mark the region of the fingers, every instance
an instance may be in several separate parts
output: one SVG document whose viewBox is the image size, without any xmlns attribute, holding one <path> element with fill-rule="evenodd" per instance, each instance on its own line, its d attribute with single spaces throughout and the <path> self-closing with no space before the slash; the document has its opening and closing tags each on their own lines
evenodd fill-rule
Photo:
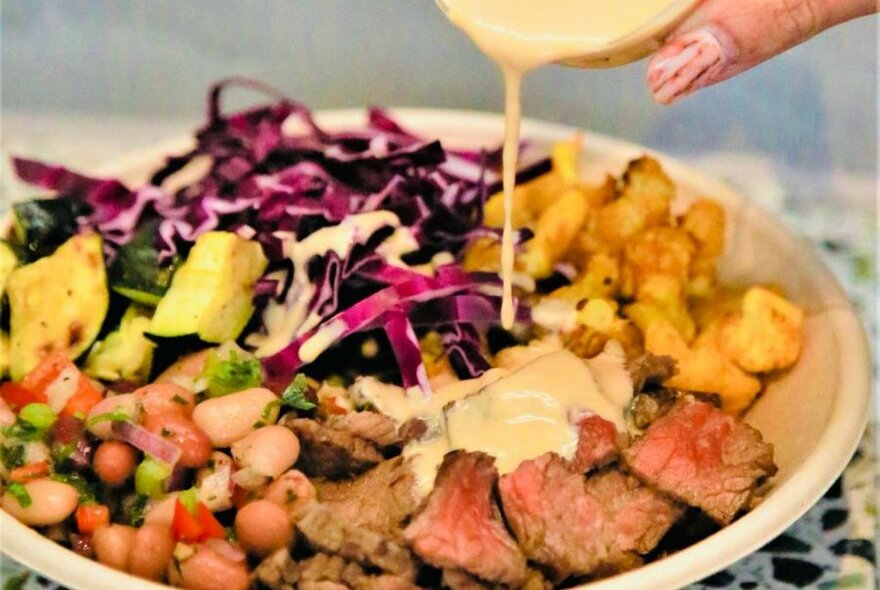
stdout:
<svg viewBox="0 0 880 590">
<path fill-rule="evenodd" d="M 850 19 L 876 12 L 878 8 L 877 0 L 705 0 L 689 18 L 680 26 L 667 43 L 650 61 L 647 76 L 649 88 L 658 102 L 668 104 L 699 89 L 730 78 L 806 40 L 830 27 Z"/>
</svg>

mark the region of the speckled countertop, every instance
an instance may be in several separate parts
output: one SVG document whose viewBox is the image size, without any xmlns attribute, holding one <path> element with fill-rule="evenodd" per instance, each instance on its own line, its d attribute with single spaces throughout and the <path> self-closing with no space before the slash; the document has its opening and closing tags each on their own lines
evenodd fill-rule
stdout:
<svg viewBox="0 0 880 590">
<path fill-rule="evenodd" d="M 769 588 L 868 589 L 877 588 L 876 568 L 877 528 L 876 408 L 864 439 L 846 471 L 816 506 L 777 539 L 729 568 L 691 586 L 695 589 L 718 588 Z M 821 180 L 807 172 L 783 169 L 755 154 L 709 154 L 690 160 L 697 168 L 728 181 L 808 237 L 815 245 L 843 285 L 864 320 L 873 344 L 876 340 L 876 259 L 877 226 L 876 203 L 877 179 L 838 173 L 823 176 Z M 190 125 L 184 123 L 58 115 L 36 119 L 21 115 L 4 115 L 0 154 L 4 159 L 0 175 L 0 208 L 18 189 L 9 176 L 8 155 L 13 153 L 61 161 L 74 168 L 86 169 L 115 156 L 185 132 Z M 59 588 L 54 582 L 27 570 L 9 558 L 0 556 L 0 576 L 4 583 L 3 590 Z"/>
</svg>

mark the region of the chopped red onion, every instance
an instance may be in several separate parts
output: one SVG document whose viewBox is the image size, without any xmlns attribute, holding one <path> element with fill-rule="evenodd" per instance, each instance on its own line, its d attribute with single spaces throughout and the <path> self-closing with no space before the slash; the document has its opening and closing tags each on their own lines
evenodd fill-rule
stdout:
<svg viewBox="0 0 880 590">
<path fill-rule="evenodd" d="M 113 431 L 119 439 L 130 444 L 145 453 L 173 467 L 181 457 L 181 450 L 177 447 L 160 437 L 150 432 L 141 426 L 127 421 L 117 421 L 113 423 Z"/>
</svg>

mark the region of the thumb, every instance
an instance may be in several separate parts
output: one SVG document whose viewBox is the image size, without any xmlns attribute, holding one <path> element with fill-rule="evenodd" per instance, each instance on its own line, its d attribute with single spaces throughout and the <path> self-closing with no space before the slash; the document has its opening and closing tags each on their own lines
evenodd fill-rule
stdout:
<svg viewBox="0 0 880 590">
<path fill-rule="evenodd" d="M 668 104 L 699 89 L 730 78 L 806 40 L 828 28 L 848 20 L 876 12 L 878 8 L 877 0 L 705 0 L 677 30 L 666 44 L 650 61 L 647 76 L 648 84 L 657 102 Z"/>
</svg>

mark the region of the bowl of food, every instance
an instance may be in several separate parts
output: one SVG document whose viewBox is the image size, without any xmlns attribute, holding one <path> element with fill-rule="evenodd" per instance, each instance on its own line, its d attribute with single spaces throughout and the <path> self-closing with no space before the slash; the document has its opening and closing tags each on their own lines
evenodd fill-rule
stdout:
<svg viewBox="0 0 880 590">
<path fill-rule="evenodd" d="M 286 99 L 227 116 L 213 91 L 208 122 L 196 135 L 125 157 L 88 176 L 27 159 L 15 162 L 19 176 L 56 196 L 15 204 L 2 258 L 8 263 L 8 376 L 2 386 L 2 551 L 70 588 L 288 588 L 324 582 L 350 587 L 506 587 L 675 588 L 711 574 L 767 543 L 809 509 L 840 474 L 859 441 L 869 409 L 869 365 L 863 330 L 844 292 L 805 242 L 741 195 L 674 160 L 630 144 L 556 125 L 527 120 L 514 216 L 517 233 L 517 323 L 511 331 L 499 329 L 499 146 L 504 121 L 492 114 L 412 109 L 312 113 Z"/>
</svg>

